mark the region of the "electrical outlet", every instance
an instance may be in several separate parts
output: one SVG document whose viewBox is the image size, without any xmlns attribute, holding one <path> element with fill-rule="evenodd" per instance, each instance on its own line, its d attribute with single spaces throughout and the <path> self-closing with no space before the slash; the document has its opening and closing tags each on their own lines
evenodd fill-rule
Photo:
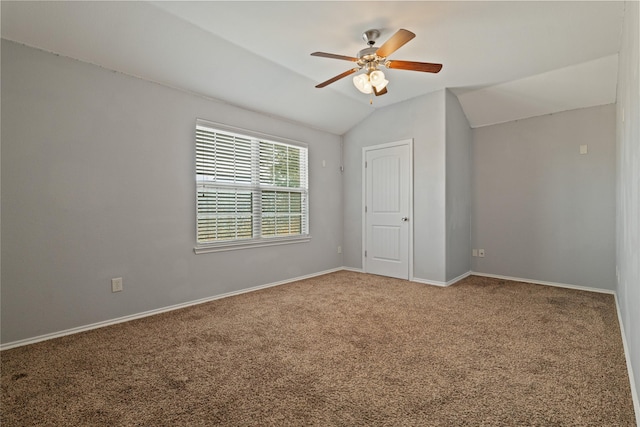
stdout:
<svg viewBox="0 0 640 427">
<path fill-rule="evenodd" d="M 478 249 L 478 256 L 481 257 L 485 257 L 485 250 L 483 249 Z"/>
<path fill-rule="evenodd" d="M 113 278 L 111 281 L 112 288 L 112 292 L 119 292 L 123 291 L 123 279 L 121 278 Z"/>
<path fill-rule="evenodd" d="M 338 254 L 342 254 L 342 247 L 340 246 L 338 246 L 337 251 Z"/>
<path fill-rule="evenodd" d="M 476 249 L 472 249 L 472 255 L 473 257 L 477 257 L 478 255 L 478 250 Z"/>
</svg>

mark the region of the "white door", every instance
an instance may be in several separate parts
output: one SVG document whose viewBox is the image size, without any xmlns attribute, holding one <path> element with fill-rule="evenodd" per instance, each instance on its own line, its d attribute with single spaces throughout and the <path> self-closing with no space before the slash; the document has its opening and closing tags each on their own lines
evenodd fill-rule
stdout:
<svg viewBox="0 0 640 427">
<path fill-rule="evenodd" d="M 401 142 L 363 148 L 364 168 L 364 245 L 363 264 L 364 272 L 405 279 L 409 279 L 411 222 L 411 157 L 412 141 L 401 141 Z"/>
</svg>

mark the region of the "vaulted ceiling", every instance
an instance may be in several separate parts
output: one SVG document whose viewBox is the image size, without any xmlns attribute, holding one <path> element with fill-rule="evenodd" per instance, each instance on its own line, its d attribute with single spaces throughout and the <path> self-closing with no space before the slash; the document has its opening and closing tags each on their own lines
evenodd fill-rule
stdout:
<svg viewBox="0 0 640 427">
<path fill-rule="evenodd" d="M 7 39 L 257 111 L 337 134 L 344 133 L 375 110 L 447 87 L 457 95 L 472 126 L 476 127 L 560 111 L 615 102 L 618 54 L 625 2 L 568 1 L 426 2 L 313 1 L 111 2 L 1 2 L 2 37 Z M 350 76 L 320 90 L 313 86 L 353 67 L 351 62 L 310 56 L 310 52 L 321 51 L 351 56 L 367 46 L 360 35 L 369 28 L 381 30 L 377 47 L 402 27 L 415 33 L 417 37 L 391 55 L 391 59 L 443 63 L 443 70 L 437 74 L 400 70 L 384 70 L 389 82 L 387 95 L 372 98 L 357 91 Z"/>
</svg>

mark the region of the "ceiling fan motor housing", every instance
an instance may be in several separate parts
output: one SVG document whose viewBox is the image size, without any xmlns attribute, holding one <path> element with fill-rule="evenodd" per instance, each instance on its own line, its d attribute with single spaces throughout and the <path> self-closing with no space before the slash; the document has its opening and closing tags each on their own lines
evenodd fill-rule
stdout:
<svg viewBox="0 0 640 427">
<path fill-rule="evenodd" d="M 364 61 L 371 61 L 376 59 L 377 57 L 376 53 L 378 49 L 375 47 L 371 47 L 360 50 L 357 55 L 358 59 Z"/>
<path fill-rule="evenodd" d="M 359 51 L 357 55 L 358 60 L 357 63 L 361 69 L 366 69 L 368 74 L 369 73 L 377 69 L 379 64 L 384 62 L 384 58 L 377 55 L 378 48 L 373 46 L 380 35 L 380 31 L 375 29 L 371 29 L 366 31 L 362 34 L 362 38 L 366 41 L 369 47 Z"/>
<path fill-rule="evenodd" d="M 369 72 L 376 69 L 383 58 L 379 57 L 376 53 L 378 48 L 374 47 L 371 47 L 360 50 L 357 55 L 358 60 L 357 63 L 361 69 L 366 68 Z"/>
</svg>

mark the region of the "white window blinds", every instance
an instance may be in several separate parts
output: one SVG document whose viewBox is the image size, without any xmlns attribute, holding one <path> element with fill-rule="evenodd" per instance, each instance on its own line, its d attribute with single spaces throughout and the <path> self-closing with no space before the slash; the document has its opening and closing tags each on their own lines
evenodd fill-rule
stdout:
<svg viewBox="0 0 640 427">
<path fill-rule="evenodd" d="M 306 147 L 249 136 L 216 127 L 199 119 L 196 124 L 196 186 L 197 214 L 197 242 L 199 246 L 217 246 L 236 243 L 248 243 L 290 239 L 308 235 L 308 196 L 307 151 Z"/>
</svg>

